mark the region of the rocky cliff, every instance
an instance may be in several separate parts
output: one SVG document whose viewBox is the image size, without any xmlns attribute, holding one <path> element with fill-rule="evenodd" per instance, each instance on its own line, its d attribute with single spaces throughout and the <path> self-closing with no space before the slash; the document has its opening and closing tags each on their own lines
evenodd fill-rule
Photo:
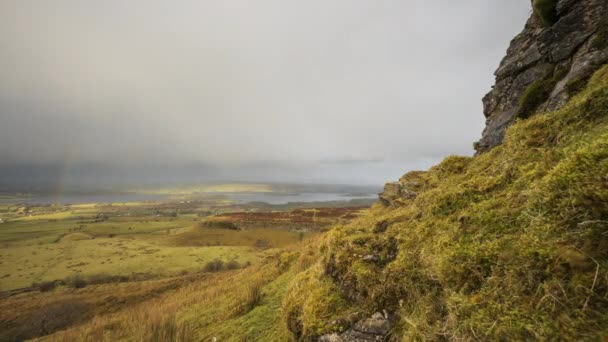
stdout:
<svg viewBox="0 0 608 342">
<path fill-rule="evenodd" d="M 336 226 L 323 238 L 318 249 L 320 260 L 295 278 L 283 303 L 284 320 L 296 341 L 363 341 L 453 341 L 608 340 L 608 81 L 607 0 L 533 0 L 534 12 L 523 32 L 514 39 L 496 74 L 497 83 L 484 100 L 487 125 L 474 157 L 450 156 L 427 171 L 408 172 L 397 182 L 387 184 L 380 196 L 380 204 L 372 207 L 367 214 L 348 224 Z"/>
<path fill-rule="evenodd" d="M 495 73 L 496 82 L 492 89 L 483 99 L 486 126 L 479 141 L 474 145 L 478 154 L 488 151 L 503 142 L 507 128 L 518 119 L 525 119 L 539 113 L 557 110 L 566 104 L 570 98 L 581 90 L 593 74 L 608 61 L 608 0 L 533 0 L 532 4 L 534 9 L 522 32 L 512 40 L 506 54 Z M 383 192 L 379 194 L 380 202 L 386 206 L 400 205 L 402 199 L 410 199 L 416 196 L 415 188 L 419 182 L 409 180 L 411 173 L 396 182 L 387 183 Z"/>
<path fill-rule="evenodd" d="M 521 33 L 512 40 L 506 55 L 495 73 L 496 82 L 492 89 L 483 99 L 486 127 L 479 142 L 475 145 L 477 152 L 483 152 L 503 142 L 506 128 L 518 118 L 527 118 L 535 113 L 558 109 L 565 104 L 568 100 L 601 65 L 608 61 L 608 0 L 534 0 L 535 10 Z"/>
</svg>

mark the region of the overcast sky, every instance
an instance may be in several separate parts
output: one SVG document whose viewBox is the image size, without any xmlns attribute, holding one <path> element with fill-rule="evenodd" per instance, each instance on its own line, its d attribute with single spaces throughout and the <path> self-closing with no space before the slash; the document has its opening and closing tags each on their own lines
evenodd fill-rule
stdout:
<svg viewBox="0 0 608 342">
<path fill-rule="evenodd" d="M 323 181 L 381 183 L 398 177 L 411 168 L 423 168 L 450 154 L 472 154 L 472 143 L 479 138 L 484 122 L 481 99 L 493 83 L 493 74 L 512 37 L 520 31 L 530 13 L 530 0 L 246 0 L 199 0 L 193 1 L 117 0 L 90 1 L 80 0 L 2 0 L 0 4 L 0 164 L 8 165 L 81 163 L 130 166 L 140 170 L 142 165 L 205 165 L 220 170 L 223 177 L 245 180 Z"/>
</svg>

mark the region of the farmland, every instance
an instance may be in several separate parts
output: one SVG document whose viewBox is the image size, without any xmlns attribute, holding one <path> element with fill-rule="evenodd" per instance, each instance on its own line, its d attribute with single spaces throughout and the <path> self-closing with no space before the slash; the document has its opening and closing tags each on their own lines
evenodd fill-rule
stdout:
<svg viewBox="0 0 608 342">
<path fill-rule="evenodd" d="M 192 200 L 143 201 L 139 202 L 36 205 L 16 202 L 0 204 L 0 309 L 1 340 L 17 340 L 45 335 L 108 313 L 134 310 L 136 305 L 149 305 L 152 298 L 168 296 L 175 291 L 193 285 L 218 289 L 217 281 L 223 283 L 227 277 L 248 277 L 281 262 L 280 255 L 286 251 L 302 248 L 335 223 L 345 223 L 366 211 L 366 206 L 329 202 L 326 207 L 303 203 L 297 204 L 270 205 L 263 203 L 236 203 L 220 198 L 200 198 Z M 57 322 L 39 318 L 40 314 L 64 317 Z M 63 311 L 78 312 L 76 317 Z M 239 190 L 233 186 L 221 189 Z"/>
</svg>

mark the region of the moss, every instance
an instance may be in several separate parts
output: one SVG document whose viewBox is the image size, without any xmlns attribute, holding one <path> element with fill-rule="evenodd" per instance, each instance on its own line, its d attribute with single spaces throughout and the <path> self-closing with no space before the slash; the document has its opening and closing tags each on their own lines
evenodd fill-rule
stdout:
<svg viewBox="0 0 608 342">
<path fill-rule="evenodd" d="M 568 155 L 568 157 L 559 162 L 543 179 L 536 199 L 544 212 L 559 221 L 567 222 L 574 228 L 579 222 L 594 220 L 608 220 L 608 134 L 603 134 L 597 138 L 589 145 L 585 144 Z M 608 114 L 608 105 L 604 109 Z"/>
<path fill-rule="evenodd" d="M 608 46 L 608 29 L 604 28 L 595 35 L 592 39 L 591 44 L 591 48 L 596 50 L 600 50 Z"/>
<path fill-rule="evenodd" d="M 302 326 L 299 337 L 305 340 L 339 328 L 328 325 L 339 313 L 357 309 L 367 312 L 384 308 L 398 315 L 392 337 L 412 340 L 600 340 L 608 335 L 608 130 L 608 65 L 589 79 L 578 94 L 560 110 L 521 120 L 508 129 L 503 145 L 474 158 L 449 157 L 428 171 L 407 173 L 401 182 L 418 183 L 416 199 L 392 209 L 374 207 L 367 214 L 347 225 L 334 227 L 320 248 L 323 263 L 307 270 L 318 269 L 314 278 L 297 280 L 291 295 L 301 299 L 289 301 L 289 312 L 295 312 Z M 317 299 L 306 303 L 305 297 L 315 288 L 322 288 L 319 293 L 335 302 L 338 310 L 311 310 L 319 304 Z M 383 221 L 391 223 L 381 232 L 373 232 L 376 224 Z M 556 70 L 543 81 L 551 83 L 562 76 Z M 366 261 L 362 256 L 376 254 L 373 262 Z"/>
<path fill-rule="evenodd" d="M 550 72 L 549 72 L 542 78 L 529 85 L 525 90 L 520 99 L 520 108 L 517 116 L 520 118 L 527 118 L 534 114 L 537 109 L 548 99 L 556 84 L 567 74 L 567 70 L 564 68 L 555 68 Z"/>
<path fill-rule="evenodd" d="M 533 0 L 533 6 L 534 12 L 542 21 L 545 26 L 551 26 L 559 20 L 556 8 L 558 0 Z"/>
<path fill-rule="evenodd" d="M 591 48 L 597 50 L 602 50 L 608 46 L 608 17 L 604 16 L 602 20 L 599 25 L 597 32 L 593 37 L 591 43 Z"/>
<path fill-rule="evenodd" d="M 340 326 L 338 318 L 345 314 L 348 307 L 346 299 L 343 297 L 331 280 L 323 275 L 320 267 L 313 267 L 299 274 L 289 287 L 285 298 L 282 305 L 282 311 L 287 327 L 298 340 L 309 341 L 314 341 L 323 334 L 332 331 L 343 331 L 346 327 Z"/>
<path fill-rule="evenodd" d="M 586 87 L 587 83 L 588 82 L 591 75 L 583 75 L 578 77 L 577 77 L 568 81 L 566 85 L 566 89 L 569 95 L 570 94 L 575 94 L 579 92 Z"/>
<path fill-rule="evenodd" d="M 456 174 L 462 174 L 466 169 L 472 159 L 473 158 L 462 156 L 448 156 L 438 165 L 434 167 L 434 170 L 442 175 L 443 177 Z"/>
</svg>

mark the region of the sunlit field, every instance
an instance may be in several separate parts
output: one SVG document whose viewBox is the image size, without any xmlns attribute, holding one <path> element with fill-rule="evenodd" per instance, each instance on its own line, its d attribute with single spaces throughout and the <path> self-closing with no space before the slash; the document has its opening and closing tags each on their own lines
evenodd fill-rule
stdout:
<svg viewBox="0 0 608 342">
<path fill-rule="evenodd" d="M 127 335 L 149 339 L 148 325 L 155 325 L 158 334 L 167 334 L 163 329 L 168 319 L 175 324 L 177 317 L 185 319 L 195 311 L 183 312 L 176 307 L 180 301 L 210 300 L 214 307 L 208 314 L 230 316 L 237 308 L 241 296 L 248 293 L 250 286 L 264 288 L 264 303 L 254 303 L 268 310 L 275 310 L 286 287 L 272 284 L 289 281 L 294 275 L 288 269 L 293 257 L 280 257 L 300 249 L 333 224 L 351 220 L 365 211 L 365 207 L 351 207 L 334 203 L 328 209 L 295 204 L 277 206 L 237 204 L 220 199 L 206 201 L 178 201 L 48 205 L 4 204 L 0 206 L 0 308 L 0 340 L 18 340 L 51 334 L 56 331 L 88 322 L 85 326 L 49 338 L 59 340 L 98 337 L 99 329 L 110 332 L 116 318 L 128 325 L 120 329 L 132 330 L 133 317 L 142 318 L 147 328 Z M 261 335 L 265 327 L 253 316 L 233 323 L 254 325 Z M 204 316 L 198 314 L 196 324 L 205 324 Z M 191 334 L 190 330 L 180 330 L 182 334 Z M 261 278 L 266 272 L 271 276 L 267 279 Z M 220 294 L 231 298 L 219 299 Z M 236 191 L 243 188 L 231 187 Z"/>
</svg>

